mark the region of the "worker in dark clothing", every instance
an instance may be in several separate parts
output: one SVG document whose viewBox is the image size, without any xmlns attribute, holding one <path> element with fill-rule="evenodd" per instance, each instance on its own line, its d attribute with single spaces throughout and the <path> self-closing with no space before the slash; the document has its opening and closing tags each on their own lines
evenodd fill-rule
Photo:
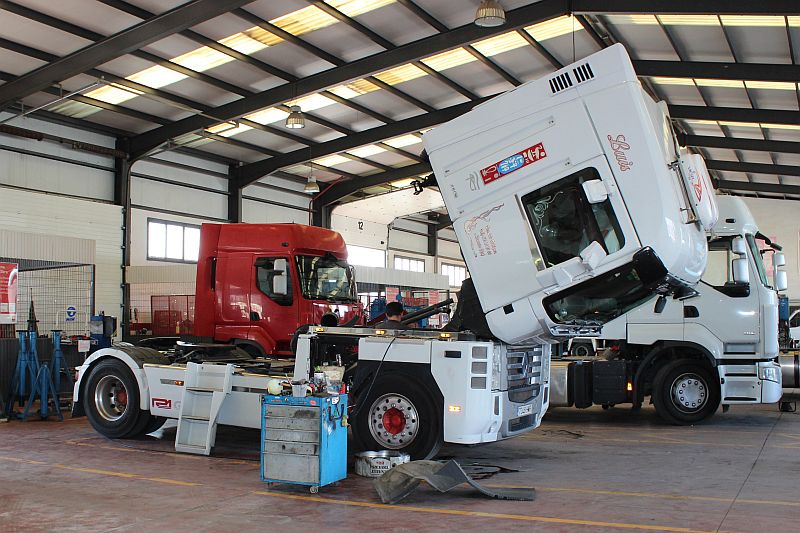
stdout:
<svg viewBox="0 0 800 533">
<path fill-rule="evenodd" d="M 385 311 L 386 320 L 378 324 L 375 328 L 382 329 L 405 329 L 405 326 L 401 322 L 401 317 L 403 313 L 403 307 L 401 303 L 397 301 L 387 303 Z"/>
</svg>

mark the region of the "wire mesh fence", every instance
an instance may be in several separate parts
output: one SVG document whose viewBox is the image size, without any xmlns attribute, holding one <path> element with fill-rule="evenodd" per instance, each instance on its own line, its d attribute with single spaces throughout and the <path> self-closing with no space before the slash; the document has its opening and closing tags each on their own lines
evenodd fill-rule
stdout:
<svg viewBox="0 0 800 533">
<path fill-rule="evenodd" d="M 52 330 L 62 330 L 65 336 L 87 334 L 89 330 L 89 322 L 94 310 L 94 265 L 80 265 L 51 261 L 32 260 L 9 258 L 0 258 L 0 262 L 19 264 L 17 283 L 17 297 L 16 301 L 17 319 L 16 324 L 3 324 L 0 328 L 0 338 L 15 338 L 17 329 L 28 329 L 32 301 L 37 330 L 41 333 L 46 333 Z"/>
</svg>

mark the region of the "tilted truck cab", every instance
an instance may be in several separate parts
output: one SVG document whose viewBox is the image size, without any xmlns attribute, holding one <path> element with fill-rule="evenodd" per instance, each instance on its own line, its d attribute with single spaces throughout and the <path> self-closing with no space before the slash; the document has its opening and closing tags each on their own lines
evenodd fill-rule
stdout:
<svg viewBox="0 0 800 533">
<path fill-rule="evenodd" d="M 703 162 L 682 157 L 676 147 L 665 105 L 656 103 L 644 93 L 623 46 L 615 45 L 538 81 L 522 85 L 425 134 L 423 140 L 492 334 L 506 342 L 553 341 L 561 336 L 598 333 L 602 325 L 657 293 L 674 293 L 698 282 L 705 267 L 707 250 L 704 227 L 714 224 L 716 211 L 708 173 L 693 168 Z"/>
<path fill-rule="evenodd" d="M 238 344 L 252 355 L 291 355 L 290 342 L 297 328 L 305 324 L 319 324 L 323 313 L 334 313 L 341 323 L 355 323 L 363 314 L 363 309 L 357 298 L 355 282 L 351 269 L 346 262 L 347 250 L 342 236 L 332 230 L 297 224 L 202 224 L 196 282 L 196 296 L 195 335 L 212 339 L 217 342 Z"/>
</svg>

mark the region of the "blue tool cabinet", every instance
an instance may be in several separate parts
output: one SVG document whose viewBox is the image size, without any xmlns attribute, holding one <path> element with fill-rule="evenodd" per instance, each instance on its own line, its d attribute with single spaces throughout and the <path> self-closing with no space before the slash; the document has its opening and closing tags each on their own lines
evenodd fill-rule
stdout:
<svg viewBox="0 0 800 533">
<path fill-rule="evenodd" d="M 303 397 L 262 395 L 261 481 L 307 485 L 313 493 L 320 487 L 346 478 L 347 444 L 347 395 L 323 397 Z"/>
</svg>

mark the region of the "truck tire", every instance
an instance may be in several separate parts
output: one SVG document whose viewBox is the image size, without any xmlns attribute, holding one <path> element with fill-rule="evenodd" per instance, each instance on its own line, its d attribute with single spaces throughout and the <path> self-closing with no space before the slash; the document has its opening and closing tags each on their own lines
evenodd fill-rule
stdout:
<svg viewBox="0 0 800 533">
<path fill-rule="evenodd" d="M 662 419 L 674 425 L 690 425 L 706 419 L 715 413 L 720 403 L 720 391 L 718 381 L 714 376 L 712 370 L 698 361 L 689 359 L 679 359 L 666 364 L 656 375 L 653 386 L 652 398 L 656 411 Z"/>
<path fill-rule="evenodd" d="M 138 385 L 132 373 L 125 363 L 116 359 L 107 359 L 99 362 L 93 369 L 88 377 L 83 396 L 84 408 L 89 422 L 97 432 L 109 438 L 126 438 L 140 435 L 151 419 L 150 412 L 139 409 L 139 394 Z"/>
<path fill-rule="evenodd" d="M 405 374 L 395 373 L 391 375 L 378 376 L 367 397 L 359 398 L 353 429 L 356 438 L 366 450 L 378 451 L 387 449 L 401 451 L 409 454 L 412 460 L 430 459 L 436 456 L 442 444 L 442 410 L 436 408 L 437 403 L 418 380 Z"/>
<path fill-rule="evenodd" d="M 570 355 L 583 358 L 595 356 L 595 351 L 593 346 L 591 342 L 574 342 L 570 349 Z"/>
</svg>

